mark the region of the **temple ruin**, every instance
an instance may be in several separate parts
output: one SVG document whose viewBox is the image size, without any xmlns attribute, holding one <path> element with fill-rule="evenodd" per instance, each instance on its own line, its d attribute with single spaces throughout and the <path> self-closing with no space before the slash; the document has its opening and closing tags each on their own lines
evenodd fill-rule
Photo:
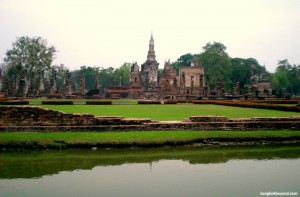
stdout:
<svg viewBox="0 0 300 197">
<path fill-rule="evenodd" d="M 133 63 L 131 67 L 129 79 L 129 84 L 124 85 L 123 80 L 123 75 L 120 76 L 119 85 L 113 84 L 113 76 L 106 80 L 111 82 L 101 86 L 99 76 L 99 68 L 94 68 L 95 80 L 94 88 L 86 89 L 85 75 L 85 71 L 81 70 L 79 78 L 72 77 L 70 70 L 65 71 L 64 77 L 59 76 L 55 67 L 49 74 L 48 80 L 43 76 L 46 74 L 41 71 L 37 79 L 38 87 L 31 88 L 29 96 L 35 96 L 39 97 L 44 96 L 48 98 L 83 98 L 102 99 L 106 98 L 113 99 L 125 98 L 136 99 L 172 99 L 176 100 L 187 99 L 193 100 L 194 99 L 260 99 L 275 98 L 272 94 L 272 88 L 265 68 L 260 76 L 254 64 L 251 68 L 252 72 L 249 83 L 242 87 L 239 81 L 234 81 L 231 85 L 231 91 L 227 92 L 225 88 L 225 83 L 221 76 L 213 76 L 205 73 L 204 67 L 200 65 L 197 55 L 194 56 L 190 66 L 180 66 L 177 70 L 173 68 L 169 60 L 164 63 L 163 71 L 159 71 L 159 64 L 156 59 L 153 34 L 151 33 L 146 61 L 140 67 L 137 62 Z M 0 91 L 7 96 L 21 96 L 24 88 L 24 81 L 17 77 L 8 79 L 5 74 L 5 67 L 0 67 Z M 57 86 L 62 83 L 57 81 L 60 78 L 65 81 L 63 83 L 63 88 Z M 227 89 L 230 85 L 226 84 Z M 75 83 L 79 80 L 79 84 Z"/>
<path fill-rule="evenodd" d="M 176 70 L 170 65 L 170 60 L 166 61 L 164 66 L 163 73 L 160 77 L 158 71 L 158 67 L 159 63 L 156 61 L 156 57 L 154 49 L 154 41 L 152 33 L 149 43 L 149 48 L 146 62 L 141 65 L 141 72 L 137 63 L 134 63 L 131 68 L 129 91 L 130 92 L 129 97 L 132 98 L 159 99 L 187 99 L 185 98 L 194 99 L 201 98 L 204 94 L 205 87 L 207 89 L 204 77 L 205 75 L 204 68 L 199 65 L 197 57 L 194 57 L 193 61 L 191 66 L 183 66 L 179 68 L 179 73 L 177 74 Z"/>
</svg>

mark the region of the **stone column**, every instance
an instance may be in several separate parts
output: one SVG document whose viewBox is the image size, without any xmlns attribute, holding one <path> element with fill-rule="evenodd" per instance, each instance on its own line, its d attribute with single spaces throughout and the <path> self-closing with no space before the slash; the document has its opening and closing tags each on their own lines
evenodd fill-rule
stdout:
<svg viewBox="0 0 300 197">
<path fill-rule="evenodd" d="M 181 80 L 182 86 L 182 88 L 185 88 L 185 74 L 186 73 L 182 72 Z"/>
<path fill-rule="evenodd" d="M 81 95 L 85 95 L 85 74 L 83 69 L 81 72 L 80 88 L 80 93 Z"/>
<path fill-rule="evenodd" d="M 239 82 L 237 81 L 238 82 L 234 82 L 232 88 L 232 96 L 239 96 Z"/>
<path fill-rule="evenodd" d="M 200 74 L 199 79 L 199 90 L 200 96 L 203 96 L 204 89 L 203 84 L 203 74 Z"/>
<path fill-rule="evenodd" d="M 206 84 L 205 82 L 207 89 L 207 95 L 205 96 L 209 97 L 210 93 L 211 95 L 210 84 L 210 76 L 208 73 L 206 76 Z"/>
<path fill-rule="evenodd" d="M 39 95 L 43 94 L 45 90 L 44 77 L 44 71 L 40 71 L 39 73 L 38 82 L 37 95 Z"/>
<path fill-rule="evenodd" d="M 52 75 L 50 81 L 50 94 L 53 94 L 57 92 L 57 78 L 56 71 L 53 67 L 52 71 Z"/>
<path fill-rule="evenodd" d="M 65 94 L 67 95 L 71 95 L 72 94 L 71 87 L 71 75 L 68 69 L 66 72 L 65 90 Z"/>
<path fill-rule="evenodd" d="M 3 73 L 2 84 L 2 91 L 5 92 L 6 96 L 10 95 L 11 93 L 11 87 L 9 83 L 9 81 L 5 74 L 6 73 Z"/>
<path fill-rule="evenodd" d="M 193 94 L 194 82 L 194 76 L 191 76 L 191 93 L 189 94 Z"/>
<path fill-rule="evenodd" d="M 217 77 L 216 88 L 216 93 L 217 97 L 220 97 L 221 95 L 221 86 L 220 79 L 221 78 Z"/>
<path fill-rule="evenodd" d="M 232 93 L 231 91 L 232 96 L 236 96 L 237 95 L 236 86 L 236 82 L 233 82 L 232 85 Z"/>
<path fill-rule="evenodd" d="M 220 93 L 221 92 L 220 96 L 223 97 L 226 92 L 225 91 L 225 86 L 224 81 L 221 81 L 220 86 L 220 91 L 221 89 Z"/>
<path fill-rule="evenodd" d="M 240 84 L 238 80 L 236 83 L 236 92 L 238 97 L 240 94 L 240 86 L 239 88 Z"/>
<path fill-rule="evenodd" d="M 99 70 L 100 69 L 96 68 L 95 73 L 95 89 L 99 89 Z"/>
<path fill-rule="evenodd" d="M 123 76 L 121 74 L 120 79 L 119 85 L 122 86 L 123 84 Z"/>
<path fill-rule="evenodd" d="M 3 73 L 4 73 L 2 69 L 0 67 L 0 92 L 4 91 L 3 90 Z"/>
</svg>

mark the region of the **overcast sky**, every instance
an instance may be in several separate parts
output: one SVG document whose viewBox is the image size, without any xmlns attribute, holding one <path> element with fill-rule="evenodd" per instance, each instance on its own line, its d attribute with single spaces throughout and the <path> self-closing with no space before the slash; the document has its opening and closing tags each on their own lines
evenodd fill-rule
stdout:
<svg viewBox="0 0 300 197">
<path fill-rule="evenodd" d="M 206 43 L 215 41 L 223 43 L 227 48 L 227 52 L 231 57 L 256 58 L 260 64 L 265 65 L 268 71 L 274 72 L 278 60 L 288 59 L 291 64 L 300 64 L 300 0 L 183 0 L 77 0 L 0 0 L 0 58 L 2 63 L 6 51 L 12 47 L 12 43 L 20 36 L 40 36 L 48 41 L 49 45 L 55 46 L 58 51 L 54 64 L 63 64 L 72 69 L 79 69 L 81 65 L 108 67 L 119 67 L 125 62 L 132 62 L 137 61 L 139 65 L 145 62 L 147 55 L 149 41 L 152 30 L 155 43 L 156 57 L 162 69 L 165 59 L 169 59 L 173 62 L 182 55 L 188 53 L 194 54 L 202 52 L 202 48 Z"/>
</svg>

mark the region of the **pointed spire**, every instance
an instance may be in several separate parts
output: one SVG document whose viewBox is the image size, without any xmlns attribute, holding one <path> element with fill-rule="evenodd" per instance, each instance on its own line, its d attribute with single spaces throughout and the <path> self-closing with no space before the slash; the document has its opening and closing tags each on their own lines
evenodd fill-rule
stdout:
<svg viewBox="0 0 300 197">
<path fill-rule="evenodd" d="M 153 34 L 151 30 L 151 37 L 149 43 L 149 49 L 147 57 L 147 60 L 153 61 L 154 60 L 155 62 L 155 56 L 156 58 L 154 48 L 154 43 Z"/>
<path fill-rule="evenodd" d="M 151 36 L 150 41 L 153 41 L 154 42 L 153 36 L 153 32 L 151 30 Z"/>
<path fill-rule="evenodd" d="M 153 34 L 151 30 L 151 35 L 149 43 L 149 45 L 154 45 L 154 43 Z"/>
</svg>

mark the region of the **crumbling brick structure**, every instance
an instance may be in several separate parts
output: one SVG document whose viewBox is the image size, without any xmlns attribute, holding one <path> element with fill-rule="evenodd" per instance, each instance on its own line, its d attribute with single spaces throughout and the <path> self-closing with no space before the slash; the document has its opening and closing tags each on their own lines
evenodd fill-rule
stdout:
<svg viewBox="0 0 300 197">
<path fill-rule="evenodd" d="M 154 121 L 149 119 L 127 118 L 116 116 L 94 116 L 90 114 L 70 114 L 46 109 L 38 107 L 32 107 L 26 106 L 22 107 L 0 106 L 0 132 L 27 131 L 45 131 L 49 132 L 62 131 L 95 131 L 99 132 L 104 131 L 141 131 L 146 130 L 150 131 L 171 130 L 195 130 L 199 131 L 204 130 L 240 130 L 238 131 L 249 130 L 300 130 L 300 116 L 288 117 L 273 117 L 251 118 L 235 118 L 231 119 L 223 116 L 191 116 L 188 120 L 178 121 Z"/>
<path fill-rule="evenodd" d="M 149 43 L 149 48 L 146 62 L 141 65 L 141 71 L 139 71 L 139 67 L 136 62 L 131 66 L 130 85 L 130 91 L 129 98 L 135 98 L 158 99 L 196 99 L 200 97 L 204 96 L 205 82 L 204 75 L 205 77 L 204 68 L 199 66 L 199 62 L 197 56 L 194 57 L 191 66 L 183 66 L 179 68 L 179 74 L 177 74 L 175 69 L 171 67 L 170 60 L 166 62 L 164 67 L 163 74 L 159 77 L 158 68 L 159 63 L 156 61 L 156 57 L 154 49 L 154 41 L 152 33 Z"/>
</svg>

